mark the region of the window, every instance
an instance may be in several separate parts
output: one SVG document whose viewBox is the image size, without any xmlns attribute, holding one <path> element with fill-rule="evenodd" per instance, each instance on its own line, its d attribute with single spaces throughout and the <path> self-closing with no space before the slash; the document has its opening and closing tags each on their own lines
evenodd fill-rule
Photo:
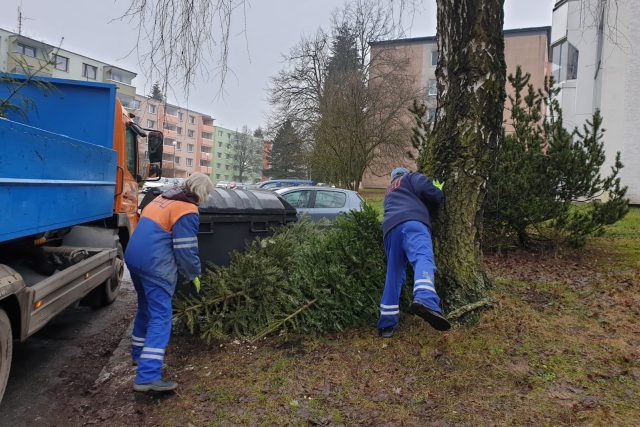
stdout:
<svg viewBox="0 0 640 427">
<path fill-rule="evenodd" d="M 186 161 L 186 165 L 190 167 L 194 166 L 193 165 L 193 159 L 189 158 L 187 158 Z"/>
<path fill-rule="evenodd" d="M 183 120 L 183 114 L 184 116 L 183 112 L 178 112 L 178 117 L 180 122 L 184 121 Z"/>
<path fill-rule="evenodd" d="M 188 132 L 188 137 L 193 138 L 194 136 L 194 130 L 189 129 Z"/>
<path fill-rule="evenodd" d="M 155 129 L 156 123 L 155 121 L 151 120 L 147 120 L 147 125 L 146 127 L 151 129 Z"/>
<path fill-rule="evenodd" d="M 431 96 L 436 96 L 437 94 L 437 80 L 433 79 L 430 79 L 428 83 L 429 83 L 428 90 L 428 95 Z"/>
<path fill-rule="evenodd" d="M 213 139 L 213 136 L 211 132 L 202 132 L 201 135 L 203 139 L 209 139 L 209 140 Z"/>
<path fill-rule="evenodd" d="M 181 135 L 182 133 L 182 127 L 177 127 L 177 129 L 176 130 L 178 135 Z"/>
<path fill-rule="evenodd" d="M 340 208 L 345 206 L 346 200 L 346 194 L 342 192 L 336 191 L 332 191 L 320 190 L 316 192 L 315 208 Z"/>
<path fill-rule="evenodd" d="M 218 158 L 222 158 L 223 156 L 224 155 L 220 152 L 218 152 Z"/>
<path fill-rule="evenodd" d="M 230 159 L 231 157 L 231 156 L 228 152 L 226 155 L 226 159 Z"/>
<path fill-rule="evenodd" d="M 18 53 L 27 56 L 36 58 L 36 48 L 35 48 L 31 46 L 20 43 L 16 43 L 15 53 Z"/>
<path fill-rule="evenodd" d="M 136 136 L 133 130 L 129 127 L 127 127 L 126 132 L 126 156 L 127 168 L 131 174 L 135 176 L 137 172 L 136 167 L 136 150 Z"/>
<path fill-rule="evenodd" d="M 174 156 L 175 158 L 175 164 L 179 165 L 180 163 L 180 159 L 182 159 L 178 156 Z M 187 160 L 189 160 L 188 158 Z"/>
<path fill-rule="evenodd" d="M 69 59 L 63 56 L 57 55 L 54 54 L 54 56 L 53 60 L 55 64 L 55 68 L 58 70 L 67 72 L 68 70 Z"/>
<path fill-rule="evenodd" d="M 218 142 L 218 147 L 221 148 L 222 148 L 223 145 L 222 142 Z"/>
<path fill-rule="evenodd" d="M 228 142 L 226 145 L 226 149 L 230 149 L 231 147 L 231 146 Z"/>
<path fill-rule="evenodd" d="M 204 153 L 211 154 L 211 148 L 209 147 L 201 146 L 201 152 Z"/>
<path fill-rule="evenodd" d="M 178 112 L 176 107 L 167 105 L 165 111 L 167 115 L 173 116 L 177 116 Z"/>
<path fill-rule="evenodd" d="M 83 72 L 82 76 L 88 79 L 95 80 L 97 76 L 97 67 L 87 64 L 83 64 Z"/>
<path fill-rule="evenodd" d="M 438 56 L 438 52 L 437 50 L 431 52 L 431 65 L 433 66 L 437 66 Z"/>
<path fill-rule="evenodd" d="M 149 113 L 151 113 L 155 114 L 156 112 L 156 105 L 152 104 L 149 104 L 147 109 Z"/>
<path fill-rule="evenodd" d="M 219 180 L 221 176 L 220 174 L 216 174 L 216 179 L 218 179 Z"/>
<path fill-rule="evenodd" d="M 174 139 L 170 138 L 164 138 L 164 145 L 168 146 L 172 146 L 176 144 L 176 141 Z"/>
<path fill-rule="evenodd" d="M 191 153 L 194 151 L 194 145 L 192 144 L 187 144 L 187 150 L 190 154 Z"/>
<path fill-rule="evenodd" d="M 428 108 L 426 114 L 426 121 L 429 123 L 434 122 L 436 118 L 436 108 Z"/>
<path fill-rule="evenodd" d="M 219 170 L 221 167 L 221 163 L 217 163 L 217 165 L 216 165 Z"/>
<path fill-rule="evenodd" d="M 179 141 L 175 141 L 175 144 L 174 144 L 176 148 L 176 150 L 181 151 L 181 142 Z"/>
<path fill-rule="evenodd" d="M 223 131 L 219 130 L 218 132 L 218 136 L 221 137 L 223 136 Z"/>
<path fill-rule="evenodd" d="M 302 190 L 298 191 L 294 191 L 287 193 L 282 196 L 289 204 L 296 208 L 305 208 L 309 206 L 309 202 L 311 193 L 311 191 L 307 190 Z"/>
<path fill-rule="evenodd" d="M 130 104 L 131 108 L 137 110 L 139 109 L 141 104 L 139 100 L 133 99 Z"/>
<path fill-rule="evenodd" d="M 566 40 L 552 47 L 552 73 L 555 83 L 577 79 L 579 51 L 571 44 Z"/>
<path fill-rule="evenodd" d="M 230 170 L 230 165 L 226 164 L 228 165 L 225 165 L 225 170 Z"/>
<path fill-rule="evenodd" d="M 195 116 L 191 115 L 189 115 L 189 123 L 191 124 L 195 124 Z"/>
<path fill-rule="evenodd" d="M 200 160 L 200 166 L 202 166 L 209 167 L 210 165 L 209 161 L 207 160 Z"/>
<path fill-rule="evenodd" d="M 177 126 L 174 124 L 166 122 L 163 122 L 163 128 L 170 131 L 177 131 Z"/>
</svg>

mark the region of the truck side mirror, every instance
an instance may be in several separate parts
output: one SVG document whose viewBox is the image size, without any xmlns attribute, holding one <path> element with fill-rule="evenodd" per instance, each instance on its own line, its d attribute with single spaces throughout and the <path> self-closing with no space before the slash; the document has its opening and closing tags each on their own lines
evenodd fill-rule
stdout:
<svg viewBox="0 0 640 427">
<path fill-rule="evenodd" d="M 156 163 L 161 165 L 162 161 L 163 153 L 163 136 L 162 132 L 154 130 L 147 130 L 148 152 L 149 158 L 149 162 L 152 164 Z"/>
</svg>

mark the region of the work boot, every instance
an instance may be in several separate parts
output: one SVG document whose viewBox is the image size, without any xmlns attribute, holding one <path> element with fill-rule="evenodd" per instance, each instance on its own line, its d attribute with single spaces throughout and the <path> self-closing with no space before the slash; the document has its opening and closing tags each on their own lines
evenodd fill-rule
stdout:
<svg viewBox="0 0 640 427">
<path fill-rule="evenodd" d="M 162 392 L 170 391 L 175 390 L 179 385 L 175 382 L 170 380 L 161 379 L 150 382 L 152 383 L 140 384 L 134 383 L 133 387 L 134 391 L 143 392 L 149 391 Z"/>
<path fill-rule="evenodd" d="M 415 301 L 411 304 L 409 309 L 411 313 L 420 317 L 430 324 L 434 329 L 441 331 L 446 331 L 450 329 L 451 325 L 447 319 L 439 312 L 430 309 L 420 302 Z"/>
<path fill-rule="evenodd" d="M 388 328 L 383 328 L 378 330 L 379 334 L 380 337 L 385 338 L 390 338 L 394 335 L 395 329 L 395 327 L 386 327 Z"/>
</svg>

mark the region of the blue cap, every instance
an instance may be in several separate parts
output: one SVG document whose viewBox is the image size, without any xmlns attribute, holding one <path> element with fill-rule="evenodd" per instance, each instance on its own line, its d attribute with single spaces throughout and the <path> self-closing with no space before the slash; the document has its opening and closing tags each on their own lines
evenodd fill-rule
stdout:
<svg viewBox="0 0 640 427">
<path fill-rule="evenodd" d="M 407 168 L 401 167 L 396 167 L 398 168 L 394 168 L 391 173 L 391 179 L 393 179 L 398 176 L 410 173 L 410 172 Z"/>
</svg>

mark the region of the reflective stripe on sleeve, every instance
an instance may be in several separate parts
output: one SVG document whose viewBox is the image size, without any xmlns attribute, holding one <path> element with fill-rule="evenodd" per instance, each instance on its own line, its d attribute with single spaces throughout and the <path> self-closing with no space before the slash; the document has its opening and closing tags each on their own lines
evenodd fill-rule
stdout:
<svg viewBox="0 0 640 427">
<path fill-rule="evenodd" d="M 383 309 L 398 309 L 399 307 L 399 305 L 390 305 L 380 304 L 380 308 Z"/>
<path fill-rule="evenodd" d="M 173 241 L 174 243 L 189 242 L 193 241 L 197 241 L 197 237 L 187 237 L 183 238 L 174 238 Z"/>
<path fill-rule="evenodd" d="M 198 243 L 193 243 L 191 244 L 183 244 L 173 245 L 174 250 L 175 249 L 186 248 L 194 247 L 198 247 Z"/>
</svg>

